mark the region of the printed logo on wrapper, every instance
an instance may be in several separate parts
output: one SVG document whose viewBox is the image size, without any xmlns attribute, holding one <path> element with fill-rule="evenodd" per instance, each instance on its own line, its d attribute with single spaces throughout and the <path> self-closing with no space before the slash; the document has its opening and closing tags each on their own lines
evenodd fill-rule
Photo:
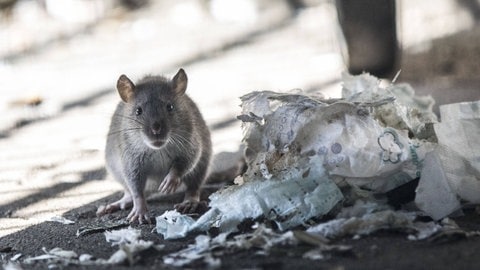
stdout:
<svg viewBox="0 0 480 270">
<path fill-rule="evenodd" d="M 387 129 L 383 134 L 378 137 L 378 143 L 381 148 L 383 151 L 382 155 L 383 157 L 383 161 L 387 162 L 389 161 L 394 164 L 399 162 L 402 151 L 403 145 L 399 142 L 397 133 L 393 130 L 391 129 Z"/>
</svg>

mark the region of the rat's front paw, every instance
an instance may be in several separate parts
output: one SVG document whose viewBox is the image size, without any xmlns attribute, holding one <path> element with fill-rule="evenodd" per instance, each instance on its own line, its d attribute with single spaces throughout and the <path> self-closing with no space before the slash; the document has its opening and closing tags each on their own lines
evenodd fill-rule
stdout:
<svg viewBox="0 0 480 270">
<path fill-rule="evenodd" d="M 161 193 L 168 194 L 175 192 L 181 184 L 181 180 L 176 174 L 174 171 L 170 171 L 161 183 L 158 189 Z"/>
<path fill-rule="evenodd" d="M 133 208 L 127 217 L 130 223 L 135 223 L 133 222 L 138 221 L 139 224 L 144 224 L 146 223 L 151 224 L 150 218 L 147 212 L 148 211 L 143 211 L 134 209 Z"/>
</svg>

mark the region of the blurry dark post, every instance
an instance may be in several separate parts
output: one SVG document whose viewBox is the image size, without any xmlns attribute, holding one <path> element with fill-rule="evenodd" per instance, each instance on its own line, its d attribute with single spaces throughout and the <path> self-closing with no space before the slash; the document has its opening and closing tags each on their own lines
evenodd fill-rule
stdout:
<svg viewBox="0 0 480 270">
<path fill-rule="evenodd" d="M 149 0 L 120 0 L 121 5 L 127 8 L 132 10 L 141 8 L 149 4 Z"/>
<path fill-rule="evenodd" d="M 306 6 L 303 0 L 287 0 L 287 4 L 289 5 L 292 10 L 296 11 L 306 7 Z"/>
<path fill-rule="evenodd" d="M 0 0 L 0 19 L 4 19 L 7 20 L 11 19 L 12 14 L 12 10 L 17 1 L 18 0 Z"/>
<path fill-rule="evenodd" d="M 349 59 L 348 66 L 350 74 L 359 74 L 363 72 L 368 72 L 378 77 L 390 77 L 397 71 L 395 69 L 399 52 L 397 39 L 396 24 L 396 15 L 395 0 L 336 0 L 339 21 L 347 44 Z"/>
</svg>

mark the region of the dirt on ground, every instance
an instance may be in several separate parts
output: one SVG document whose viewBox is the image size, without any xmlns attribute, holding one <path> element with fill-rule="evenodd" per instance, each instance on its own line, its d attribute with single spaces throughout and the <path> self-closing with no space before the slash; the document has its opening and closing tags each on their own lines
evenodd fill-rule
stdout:
<svg viewBox="0 0 480 270">
<path fill-rule="evenodd" d="M 106 242 L 104 234 L 99 232 L 77 237 L 77 230 L 84 226 L 106 221 L 123 219 L 129 211 L 122 211 L 98 218 L 95 214 L 98 206 L 121 198 L 120 187 L 109 178 L 103 164 L 102 143 L 109 115 L 118 99 L 112 86 L 98 91 L 103 84 L 102 80 L 87 97 L 67 102 L 55 117 L 43 117 L 17 122 L 13 128 L 2 129 L 0 140 L 2 147 L 2 183 L 6 188 L 0 189 L 0 196 L 13 199 L 0 205 L 1 228 L 17 231 L 0 237 L 0 254 L 2 263 L 6 263 L 15 255 L 21 253 L 23 257 L 43 255 L 42 247 L 48 250 L 57 247 L 74 251 L 78 254 L 88 253 L 98 258 L 108 259 L 119 248 Z M 266 254 L 254 249 L 239 251 L 226 251 L 220 256 L 222 269 L 477 269 L 480 265 L 480 237 L 466 237 L 462 232 L 435 240 L 412 241 L 407 239 L 407 233 L 398 231 L 381 231 L 358 238 L 349 237 L 338 240 L 333 243 L 352 246 L 351 251 L 339 253 L 329 252 L 327 258 L 318 261 L 301 257 L 314 246 L 305 243 L 289 246 L 274 247 Z M 442 104 L 480 99 L 480 68 L 478 60 L 480 56 L 480 32 L 477 27 L 433 40 L 429 49 L 422 52 L 402 51 L 402 59 L 399 63 L 402 72 L 397 81 L 410 83 L 418 94 L 431 94 L 437 102 L 434 109 L 438 113 L 438 106 Z M 249 90 L 257 90 L 254 85 L 270 78 L 252 76 L 272 68 L 255 66 L 255 61 L 247 61 L 255 52 L 264 52 L 271 61 L 268 52 L 298 28 L 297 21 L 293 18 L 265 32 L 244 33 L 224 43 L 224 47 L 208 50 L 211 54 L 200 54 L 183 61 L 171 60 L 160 68 L 172 67 L 181 62 L 193 70 L 193 75 L 202 76 L 210 71 L 219 72 L 241 60 L 240 64 L 249 66 L 256 71 L 242 71 L 243 80 L 250 80 Z M 179 240 L 165 240 L 153 230 L 154 224 L 132 224 L 132 228 L 141 229 L 142 239 L 166 246 L 161 250 L 150 249 L 137 254 L 132 265 L 85 266 L 55 264 L 57 269 L 174 269 L 163 262 L 163 257 L 194 243 L 195 234 Z M 208 108 L 207 119 L 215 136 L 234 130 L 239 135 L 239 123 L 234 120 L 235 113 L 230 111 L 226 118 L 218 117 L 217 109 L 223 106 L 221 99 L 216 104 L 199 101 L 200 108 Z M 469 206 L 462 214 L 451 218 L 465 231 L 480 231 L 480 216 L 475 206 Z M 156 198 L 149 201 L 151 216 L 160 215 L 180 201 L 181 195 L 164 198 Z M 68 225 L 43 220 L 50 214 L 58 212 L 76 223 Z M 297 54 L 290 59 L 286 52 L 282 69 L 299 65 L 304 59 Z M 22 269 L 49 269 L 49 264 L 43 260 L 30 264 L 21 264 Z M 104 129 L 87 132 L 77 129 L 79 121 L 85 121 L 94 128 L 100 126 Z M 88 203 L 75 204 L 77 195 L 92 196 Z M 307 47 L 321 44 L 321 40 L 313 40 L 311 44 L 303 40 L 304 51 L 310 52 Z M 309 82 L 298 86 L 304 88 L 326 85 L 323 82 Z M 201 262 L 188 265 L 188 269 L 200 269 L 208 266 Z M 80 134 L 65 141 L 59 130 L 71 134 Z M 90 119 L 97 118 L 100 113 L 102 121 L 88 123 Z M 239 103 L 236 99 L 224 105 L 230 107 Z M 27 135 L 40 131 L 38 137 L 32 138 Z M 42 186 L 41 180 L 48 179 L 49 186 Z M 31 177 L 39 181 L 34 184 L 27 182 Z M 326 86 L 338 84 L 338 77 Z M 215 80 L 216 74 L 204 80 Z M 297 83 L 290 81 L 284 81 L 285 85 Z M 215 93 L 221 96 L 223 87 Z M 305 53 L 305 58 L 312 59 L 310 54 Z M 35 147 L 37 138 L 41 145 Z M 300 67 L 311 70 L 312 66 Z M 35 213 L 37 220 L 30 219 Z M 88 144 L 96 147 L 82 147 Z M 81 150 L 74 150 L 79 144 Z M 80 189 L 86 183 L 88 188 Z M 288 47 L 282 51 L 290 52 Z M 37 160 L 49 160 L 42 163 Z"/>
<path fill-rule="evenodd" d="M 237 251 L 226 251 L 220 256 L 221 262 L 220 269 L 427 269 L 476 269 L 480 263 L 479 237 L 466 238 L 463 234 L 455 234 L 435 240 L 412 241 L 407 239 L 407 233 L 398 231 L 382 231 L 356 239 L 349 237 L 335 241 L 332 244 L 353 246 L 351 250 L 339 253 L 329 252 L 326 258 L 321 260 L 306 259 L 301 256 L 308 251 L 313 250 L 315 246 L 304 243 L 298 245 L 273 247 L 267 254 L 259 254 L 257 249 Z M 75 224 L 69 225 L 53 222 L 45 222 L 3 237 L 0 242 L 2 255 L 8 257 L 21 252 L 25 256 L 34 256 L 43 255 L 42 248 L 60 247 L 65 250 L 72 250 L 79 254 L 90 254 L 98 258 L 107 259 L 119 249 L 106 242 L 104 234 L 100 232 L 77 237 L 76 232 L 80 227 L 110 220 L 117 220 L 125 217 L 128 213 L 124 211 L 110 215 L 101 219 L 95 216 L 96 205 L 119 198 L 122 195 L 118 193 L 83 207 L 69 211 L 64 217 L 75 220 Z M 194 243 L 195 234 L 179 240 L 165 240 L 153 230 L 155 226 L 151 224 L 133 224 L 132 227 L 141 230 L 141 239 L 165 245 L 163 250 L 150 249 L 136 255 L 133 264 L 98 266 L 87 266 L 54 264 L 58 269 L 174 269 L 175 267 L 168 266 L 163 263 L 163 257 L 171 253 L 185 248 Z M 480 216 L 474 209 L 468 209 L 463 216 L 454 219 L 460 227 L 468 231 L 480 230 Z M 163 202 L 159 200 L 149 202 L 153 215 L 160 215 L 165 211 L 173 208 L 173 202 Z M 44 261 L 39 261 L 32 264 L 22 264 L 23 269 L 47 269 L 49 264 Z M 192 269 L 200 269 L 208 267 L 202 260 L 185 268 Z"/>
</svg>

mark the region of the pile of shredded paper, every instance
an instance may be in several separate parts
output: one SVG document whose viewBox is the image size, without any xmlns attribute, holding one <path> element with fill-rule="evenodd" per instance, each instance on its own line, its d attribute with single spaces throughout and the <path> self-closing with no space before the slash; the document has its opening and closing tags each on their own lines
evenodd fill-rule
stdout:
<svg viewBox="0 0 480 270">
<path fill-rule="evenodd" d="M 390 209 L 385 200 L 377 199 L 382 195 L 415 179 L 419 180 L 413 207 L 417 212 L 439 220 L 459 210 L 464 202 L 480 203 L 480 117 L 480 101 L 444 105 L 440 107 L 440 122 L 432 110 L 434 101 L 430 96 L 418 97 L 409 85 L 401 84 L 381 87 L 378 79 L 367 74 L 352 76 L 344 74 L 341 99 L 328 99 L 302 92 L 290 93 L 278 93 L 269 91 L 253 92 L 242 97 L 242 114 L 238 117 L 243 123 L 245 148 L 245 156 L 248 166 L 247 173 L 235 180 L 236 184 L 210 195 L 210 210 L 197 220 L 170 211 L 157 218 L 157 229 L 166 239 L 183 237 L 192 231 L 206 231 L 214 227 L 225 233 L 236 231 L 239 224 L 246 219 L 262 219 L 275 223 L 280 231 L 284 231 L 299 225 L 307 226 L 310 220 L 328 214 L 341 218 L 361 217 L 367 214 Z"/>
</svg>

